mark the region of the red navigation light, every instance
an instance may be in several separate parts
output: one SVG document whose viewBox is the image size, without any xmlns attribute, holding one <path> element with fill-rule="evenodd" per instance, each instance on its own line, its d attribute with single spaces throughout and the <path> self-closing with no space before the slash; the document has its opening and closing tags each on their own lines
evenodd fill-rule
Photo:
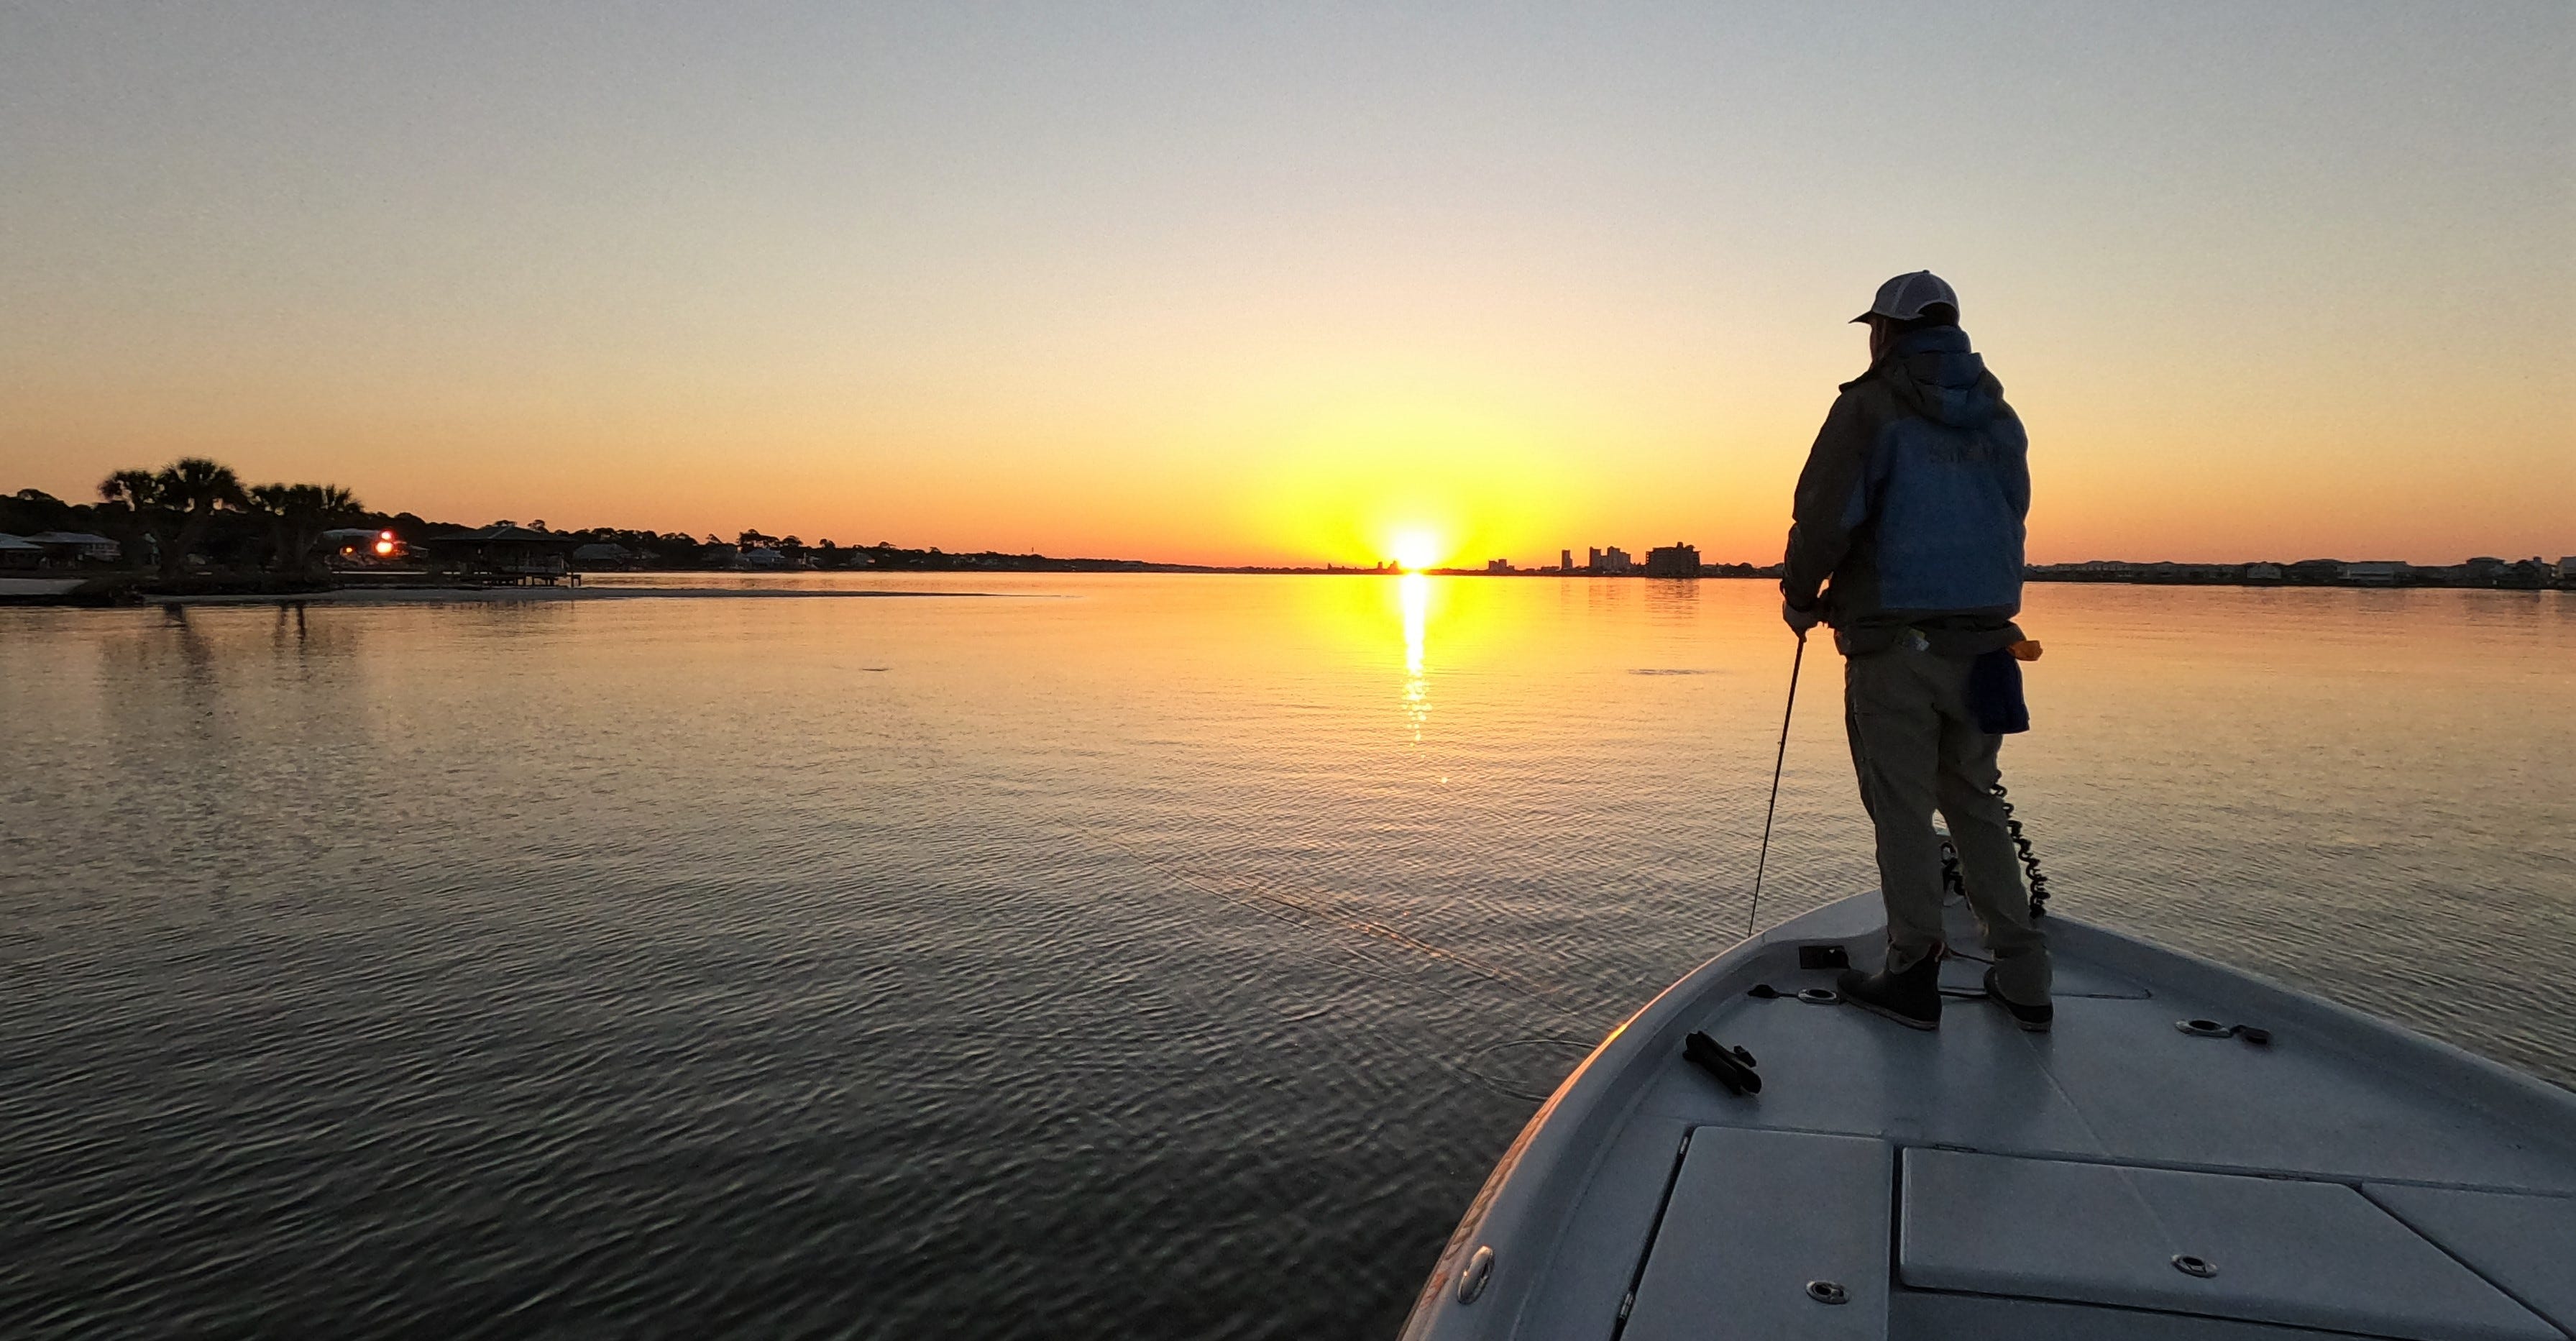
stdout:
<svg viewBox="0 0 2576 1341">
<path fill-rule="evenodd" d="M 381 541 L 390 542 L 396 539 L 395 533 L 389 529 L 380 532 L 378 539 Z"/>
</svg>

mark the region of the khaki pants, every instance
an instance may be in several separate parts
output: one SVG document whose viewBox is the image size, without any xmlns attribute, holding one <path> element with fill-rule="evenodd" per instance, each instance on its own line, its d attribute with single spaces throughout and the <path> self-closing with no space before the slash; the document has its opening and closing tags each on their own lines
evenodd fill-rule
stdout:
<svg viewBox="0 0 2576 1341">
<path fill-rule="evenodd" d="M 1980 731 L 1965 701 L 1971 661 L 1932 654 L 1910 632 L 1892 648 L 1846 660 L 1846 721 L 1862 799 L 1875 827 L 1877 860 L 1888 919 L 1888 971 L 1901 971 L 1943 947 L 1941 859 L 1932 817 L 1936 807 L 1947 822 L 1969 899 L 1996 965 L 2000 990 L 2017 1003 L 2037 1005 L 2049 1000 L 2050 970 L 2045 937 L 2034 927 L 2002 801 L 1992 794 L 2002 737 Z"/>
</svg>

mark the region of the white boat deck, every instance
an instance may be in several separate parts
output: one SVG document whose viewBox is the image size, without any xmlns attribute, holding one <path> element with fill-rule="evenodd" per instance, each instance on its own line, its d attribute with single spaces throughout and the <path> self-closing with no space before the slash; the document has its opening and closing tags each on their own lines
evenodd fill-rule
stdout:
<svg viewBox="0 0 2576 1341">
<path fill-rule="evenodd" d="M 1798 989 L 1832 986 L 1832 968 L 1799 968 L 1801 946 L 1841 946 L 1861 968 L 1879 958 L 1879 901 L 1865 894 L 1792 921 L 1702 967 L 1612 1034 L 1535 1117 L 1460 1225 L 1405 1332 L 1420 1338 L 2165 1338 L 2563 1338 L 2576 1335 L 2576 1095 L 2314 997 L 2060 917 L 2047 921 L 2058 963 L 2055 1032 L 2026 1034 L 1988 1001 L 1952 998 L 1937 1033 L 1910 1031 L 1847 1006 L 1798 1001 Z M 1754 1054 L 1763 1087 L 1738 1097 L 1681 1055 L 1692 1030 Z M 2183 1032 L 2185 1019 L 2261 1028 L 2270 1044 Z M 1983 965 L 1954 960 L 1944 986 L 1976 994 Z"/>
</svg>

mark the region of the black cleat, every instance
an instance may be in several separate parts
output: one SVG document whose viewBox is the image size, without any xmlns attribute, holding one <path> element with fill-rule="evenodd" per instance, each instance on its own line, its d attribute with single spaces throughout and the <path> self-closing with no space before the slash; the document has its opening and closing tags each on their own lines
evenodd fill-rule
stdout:
<svg viewBox="0 0 2576 1341">
<path fill-rule="evenodd" d="M 2041 1033 L 2050 1032 L 2053 1021 L 2053 1004 L 2042 1004 L 2034 1006 L 2020 1004 L 2007 999 L 1997 987 L 1997 970 L 1989 966 L 1984 975 L 1984 989 L 1989 998 L 2005 1008 L 2019 1027 L 2025 1031 Z"/>
<path fill-rule="evenodd" d="M 1939 955 L 1936 951 L 1901 973 L 1891 974 L 1883 970 L 1866 975 L 1852 968 L 1840 973 L 1836 984 L 1843 997 L 1853 1005 L 1908 1027 L 1928 1031 L 1938 1029 L 1941 1011 L 1938 977 Z"/>
</svg>

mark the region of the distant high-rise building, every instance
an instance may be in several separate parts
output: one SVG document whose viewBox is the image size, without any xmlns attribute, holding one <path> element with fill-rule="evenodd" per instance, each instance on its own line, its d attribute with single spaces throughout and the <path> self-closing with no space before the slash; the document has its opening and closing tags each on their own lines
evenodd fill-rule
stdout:
<svg viewBox="0 0 2576 1341">
<path fill-rule="evenodd" d="M 1650 549 L 1645 568 L 1648 577 L 1698 577 L 1700 565 L 1699 553 L 1694 546 L 1677 541 L 1672 545 Z"/>
<path fill-rule="evenodd" d="M 1625 574 L 1635 571 L 1634 557 L 1619 547 L 1611 546 L 1606 549 L 1594 548 L 1589 550 L 1588 571 L 1597 574 Z"/>
<path fill-rule="evenodd" d="M 1559 572 L 1570 572 L 1573 568 L 1570 549 L 1561 549 Z"/>
</svg>

